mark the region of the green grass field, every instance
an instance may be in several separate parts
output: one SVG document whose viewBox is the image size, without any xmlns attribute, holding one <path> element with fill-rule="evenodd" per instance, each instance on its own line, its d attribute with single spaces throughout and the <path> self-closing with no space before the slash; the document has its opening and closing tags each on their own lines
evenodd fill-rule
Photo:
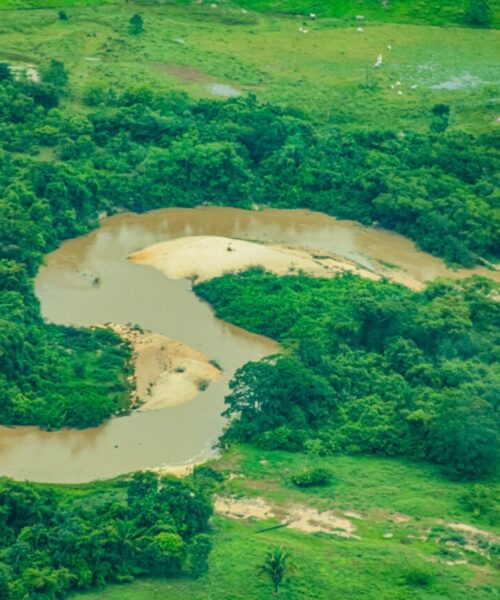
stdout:
<svg viewBox="0 0 500 600">
<path fill-rule="evenodd" d="M 291 551 L 298 572 L 283 588 L 278 597 L 285 599 L 397 600 L 410 599 L 486 599 L 495 597 L 495 590 L 500 582 L 494 561 L 464 546 L 482 535 L 464 536 L 447 527 L 447 523 L 467 523 L 482 530 L 499 532 L 488 515 L 478 518 L 464 510 L 459 498 L 472 486 L 445 481 L 434 467 L 397 460 L 357 457 L 318 458 L 282 452 L 267 452 L 245 447 L 238 447 L 227 452 L 214 466 L 226 474 L 226 482 L 219 495 L 249 498 L 260 497 L 279 507 L 290 505 L 313 506 L 321 511 L 334 510 L 340 517 L 347 511 L 355 511 L 361 518 L 353 520 L 359 539 L 345 539 L 326 533 L 308 534 L 286 528 L 258 532 L 277 523 L 273 520 L 238 520 L 217 516 L 213 519 L 214 545 L 208 574 L 197 580 L 142 580 L 127 586 L 114 586 L 98 592 L 79 595 L 82 599 L 126 600 L 161 599 L 231 600 L 268 599 L 273 596 L 268 583 L 257 575 L 257 568 L 269 546 L 282 545 Z M 332 471 L 334 479 L 330 486 L 304 492 L 291 484 L 290 476 L 305 466 L 324 466 Z M 411 574 L 423 572 L 428 580 L 424 586 L 408 583 Z M 392 537 L 382 537 L 390 532 Z"/>
<path fill-rule="evenodd" d="M 120 89 L 144 84 L 158 90 L 183 90 L 197 97 L 211 96 L 210 85 L 216 83 L 228 84 L 242 93 L 255 93 L 259 99 L 292 106 L 305 111 L 319 121 L 348 126 L 428 129 L 429 110 L 435 103 L 446 102 L 452 107 L 451 127 L 490 132 L 496 125 L 499 77 L 496 60 L 500 43 L 500 31 L 385 24 L 365 20 L 362 33 L 357 31 L 358 23 L 331 19 L 304 21 L 295 17 L 245 13 L 231 5 L 212 9 L 204 5 L 143 4 L 138 2 L 103 4 L 91 2 L 92 6 L 75 6 L 67 9 L 69 21 L 59 21 L 56 9 L 29 11 L 3 11 L 0 27 L 0 59 L 15 65 L 42 65 L 52 58 L 62 60 L 70 72 L 74 95 L 71 106 L 77 110 L 85 89 L 91 86 L 110 86 Z M 139 37 L 128 34 L 128 19 L 137 11 L 143 15 L 145 31 Z M 372 68 L 379 53 L 384 57 L 381 69 Z M 300 33 L 299 27 L 306 27 L 308 34 Z"/>
</svg>

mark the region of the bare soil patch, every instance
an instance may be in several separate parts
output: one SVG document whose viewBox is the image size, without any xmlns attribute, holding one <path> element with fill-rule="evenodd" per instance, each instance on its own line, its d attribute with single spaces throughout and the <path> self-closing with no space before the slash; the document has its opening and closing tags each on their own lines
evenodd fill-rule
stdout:
<svg viewBox="0 0 500 600">
<path fill-rule="evenodd" d="M 319 512 L 316 508 L 300 505 L 292 505 L 278 508 L 262 498 L 241 498 L 216 496 L 215 501 L 215 511 L 226 517 L 247 520 L 252 518 L 262 520 L 274 518 L 287 527 L 307 533 L 314 533 L 323 532 L 346 538 L 360 538 L 353 533 L 356 529 L 355 525 L 347 519 L 336 515 L 333 511 Z"/>
<path fill-rule="evenodd" d="M 181 82 L 188 83 L 206 83 L 212 79 L 201 71 L 193 67 L 173 64 L 158 64 L 157 66 L 158 70 L 167 74 Z"/>
</svg>

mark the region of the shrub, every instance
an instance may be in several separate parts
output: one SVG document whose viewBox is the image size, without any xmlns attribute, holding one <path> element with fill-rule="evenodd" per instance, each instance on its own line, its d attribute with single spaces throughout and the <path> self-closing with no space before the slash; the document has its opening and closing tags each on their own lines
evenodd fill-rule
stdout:
<svg viewBox="0 0 500 600">
<path fill-rule="evenodd" d="M 292 476 L 291 479 L 292 483 L 298 487 L 303 487 L 326 486 L 330 484 L 332 480 L 332 475 L 327 469 L 321 468 L 314 468 L 312 469 L 308 469 Z"/>
<path fill-rule="evenodd" d="M 405 585 L 417 587 L 426 587 L 431 583 L 434 576 L 433 572 L 427 568 L 423 567 L 412 567 L 406 571 L 403 575 L 403 581 Z"/>
<path fill-rule="evenodd" d="M 491 518 L 491 520 L 496 520 L 500 515 L 500 511 L 497 503 L 495 491 L 490 487 L 480 484 L 476 484 L 466 493 L 459 500 L 463 508 L 477 517 L 482 516 L 487 516 Z"/>
<path fill-rule="evenodd" d="M 193 471 L 192 479 L 196 486 L 198 488 L 208 493 L 212 493 L 217 488 L 224 482 L 224 475 L 220 472 L 207 465 L 196 465 Z"/>
</svg>

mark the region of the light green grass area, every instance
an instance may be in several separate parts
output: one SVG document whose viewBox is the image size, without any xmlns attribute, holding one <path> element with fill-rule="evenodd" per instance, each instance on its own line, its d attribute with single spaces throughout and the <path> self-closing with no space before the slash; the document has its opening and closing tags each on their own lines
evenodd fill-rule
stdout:
<svg viewBox="0 0 500 600">
<path fill-rule="evenodd" d="M 348 126 L 428 129 L 430 108 L 436 103 L 448 103 L 452 108 L 451 127 L 488 131 L 497 126 L 499 77 L 497 65 L 500 31 L 445 28 L 363 22 L 363 32 L 357 32 L 357 23 L 323 19 L 307 22 L 294 17 L 243 13 L 233 6 L 220 6 L 216 9 L 197 5 L 144 5 L 131 2 L 68 8 L 69 21 L 59 21 L 56 10 L 3 11 L 0 27 L 0 59 L 16 65 L 42 65 L 54 57 L 63 61 L 70 73 L 74 91 L 73 108 L 77 108 L 85 89 L 93 85 L 111 86 L 120 89 L 144 84 L 158 90 L 183 90 L 197 97 L 211 96 L 210 85 L 216 83 L 228 84 L 242 93 L 255 93 L 259 99 L 292 106 L 305 111 L 319 121 Z M 137 11 L 143 16 L 145 31 L 136 37 L 128 33 L 128 19 Z M 381 68 L 373 68 L 379 53 L 384 58 Z M 305 26 L 307 33 L 299 32 Z"/>
<path fill-rule="evenodd" d="M 128 600 L 159 599 L 231 600 L 268 599 L 272 597 L 269 584 L 257 575 L 257 568 L 269 546 L 282 545 L 292 553 L 298 572 L 283 588 L 278 597 L 285 599 L 400 600 L 407 599 L 461 599 L 480 600 L 495 597 L 494 591 L 500 582 L 495 571 L 495 561 L 465 547 L 465 538 L 476 543 L 481 534 L 463 536 L 455 530 L 448 528 L 447 523 L 466 523 L 489 533 L 496 530 L 488 516 L 476 517 L 464 511 L 460 499 L 472 485 L 454 483 L 443 479 L 434 467 L 397 460 L 360 457 L 340 457 L 320 458 L 282 452 L 269 452 L 238 446 L 213 465 L 225 473 L 226 482 L 218 494 L 243 498 L 259 497 L 284 511 L 290 506 L 310 506 L 322 511 L 331 510 L 345 519 L 345 512 L 358 513 L 359 518 L 349 517 L 356 527 L 355 533 L 360 539 L 345 539 L 326 533 L 308 534 L 286 528 L 260 531 L 276 524 L 276 520 L 237 520 L 216 516 L 213 521 L 214 543 L 209 573 L 198 580 L 142 580 L 127 586 L 114 586 L 98 592 L 81 595 L 82 599 Z M 290 480 L 292 474 L 312 465 L 331 469 L 333 480 L 330 486 L 305 491 L 295 488 Z M 408 585 L 407 575 L 423 571 L 429 579 L 427 585 Z"/>
</svg>

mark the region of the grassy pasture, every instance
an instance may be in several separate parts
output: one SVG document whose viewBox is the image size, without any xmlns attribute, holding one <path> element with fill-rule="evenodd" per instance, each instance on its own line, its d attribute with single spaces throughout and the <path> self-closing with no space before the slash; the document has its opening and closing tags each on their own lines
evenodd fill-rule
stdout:
<svg viewBox="0 0 500 600">
<path fill-rule="evenodd" d="M 228 84 L 242 93 L 255 93 L 259 99 L 293 106 L 306 112 L 319 121 L 348 126 L 424 129 L 428 128 L 430 107 L 437 102 L 449 103 L 453 109 L 452 126 L 474 131 L 489 131 L 496 126 L 499 76 L 496 59 L 500 45 L 500 31 L 460 29 L 376 23 L 367 19 L 363 24 L 363 32 L 357 32 L 357 23 L 330 19 L 300 20 L 295 17 L 244 13 L 233 6 L 219 6 L 216 10 L 202 5 L 149 5 L 130 2 L 68 7 L 69 21 L 59 21 L 55 8 L 32 11 L 3 11 L 0 26 L 0 59 L 19 65 L 28 64 L 40 65 L 55 57 L 64 62 L 70 73 L 75 95 L 71 102 L 77 108 L 85 89 L 93 85 L 120 88 L 144 85 L 160 90 L 182 90 L 198 97 L 211 96 L 210 85 L 214 83 Z M 133 37 L 128 32 L 128 20 L 137 11 L 144 17 L 145 32 Z M 373 66 L 379 53 L 383 55 L 383 65 L 376 70 Z M 302 26 L 309 31 L 305 34 L 298 31 Z"/>
<path fill-rule="evenodd" d="M 0 10 L 6 10 L 11 9 L 22 10 L 39 9 L 54 8 L 63 9 L 67 7 L 71 7 L 81 5 L 83 5 L 91 7 L 100 5 L 110 1 L 108 0 L 0 0 Z"/>
<path fill-rule="evenodd" d="M 466 16 L 469 0 L 394 0 L 253 0 L 237 0 L 233 4 L 248 10 L 278 14 L 307 15 L 312 13 L 320 17 L 329 17 L 349 20 L 357 17 L 383 22 L 407 23 L 437 25 L 468 25 Z M 31 9 L 77 6 L 81 5 L 94 6 L 106 3 L 117 3 L 112 0 L 0 0 L 0 8 Z M 142 5 L 187 5 L 191 0 L 140 0 Z M 500 27 L 500 0 L 490 0 L 492 19 L 491 27 Z M 211 0 L 205 0 L 205 4 L 212 4 Z M 215 0 L 217 4 L 223 0 Z"/>
<path fill-rule="evenodd" d="M 242 497 L 262 497 L 279 507 L 294 504 L 313 506 L 321 510 L 335 510 L 340 516 L 346 511 L 356 511 L 364 518 L 355 521 L 360 539 L 344 539 L 328 534 L 307 534 L 285 528 L 260 532 L 277 521 L 239 520 L 214 517 L 214 546 L 208 574 L 197 580 L 142 580 L 127 586 L 114 586 L 98 592 L 81 595 L 82 600 L 143 600 L 195 598 L 199 600 L 268 600 L 272 595 L 268 583 L 256 576 L 256 568 L 270 546 L 283 545 L 292 552 L 297 569 L 296 576 L 283 587 L 278 597 L 291 600 L 308 599 L 376 600 L 437 599 L 465 598 L 481 600 L 493 597 L 498 578 L 492 561 L 467 550 L 457 542 L 448 543 L 437 538 L 422 541 L 431 531 L 439 531 L 445 523 L 462 521 L 489 531 L 495 530 L 488 518 L 475 518 L 463 509 L 459 499 L 470 486 L 443 480 L 435 468 L 397 460 L 357 457 L 320 458 L 282 452 L 268 452 L 238 446 L 213 465 L 233 477 L 220 493 Z M 306 466 L 328 467 L 333 473 L 333 483 L 327 487 L 302 491 L 290 483 L 290 476 Z M 429 582 L 421 586 L 407 583 L 411 573 L 424 573 Z M 382 537 L 387 533 L 393 533 L 392 538 Z M 408 520 L 395 522 L 397 516 Z"/>
</svg>

